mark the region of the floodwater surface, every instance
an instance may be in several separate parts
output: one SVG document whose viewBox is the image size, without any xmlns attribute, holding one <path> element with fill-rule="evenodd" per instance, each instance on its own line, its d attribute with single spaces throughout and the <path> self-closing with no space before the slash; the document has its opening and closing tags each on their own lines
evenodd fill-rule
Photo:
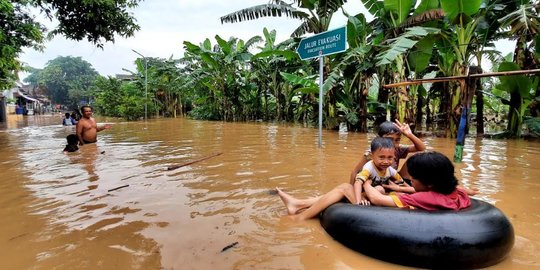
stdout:
<svg viewBox="0 0 540 270">
<path fill-rule="evenodd" d="M 0 127 L 0 264 L 3 269 L 407 269 L 405 267 L 373 259 L 348 249 L 327 235 L 316 219 L 303 222 L 293 222 L 284 217 L 287 211 L 273 189 L 279 187 L 300 198 L 323 194 L 339 183 L 348 182 L 350 172 L 375 135 L 323 131 L 323 147 L 319 149 L 316 129 L 280 124 L 207 122 L 184 119 L 162 119 L 145 122 L 123 122 L 119 120 L 98 118 L 99 122 L 111 122 L 114 128 L 99 133 L 99 143 L 83 146 L 78 153 L 62 154 L 66 135 L 74 132 L 73 127 L 60 126 L 62 116 L 24 116 L 10 115 L 7 123 Z M 516 237 L 514 246 L 507 259 L 489 269 L 540 269 L 540 142 L 520 140 L 495 140 L 467 138 L 462 163 L 456 165 L 456 171 L 462 185 L 480 189 L 476 198 L 493 203 L 507 215 L 514 227 Z M 429 149 L 440 151 L 452 158 L 454 140 L 442 138 L 422 138 Z M 173 170 L 166 168 L 192 163 Z"/>
</svg>

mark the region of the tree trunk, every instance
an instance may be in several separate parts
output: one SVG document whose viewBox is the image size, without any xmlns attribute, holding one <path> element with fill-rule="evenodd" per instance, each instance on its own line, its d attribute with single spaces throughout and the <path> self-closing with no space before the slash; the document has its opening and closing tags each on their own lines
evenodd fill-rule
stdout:
<svg viewBox="0 0 540 270">
<path fill-rule="evenodd" d="M 417 130 L 421 129 L 422 125 L 423 114 L 422 109 L 423 105 L 423 98 L 421 95 L 417 95 L 416 109 L 415 126 L 415 130 Z"/>
<path fill-rule="evenodd" d="M 482 90 L 483 90 L 481 85 L 481 83 L 476 92 L 476 112 L 477 110 L 476 118 L 477 132 L 477 136 L 480 137 L 484 134 L 484 120 L 483 122 L 484 115 L 483 111 L 484 107 L 484 102 L 483 100 L 484 96 Z"/>
<path fill-rule="evenodd" d="M 367 100 L 369 88 L 369 83 L 368 85 L 369 78 L 365 78 L 364 76 L 359 76 L 358 83 L 358 90 L 357 94 L 358 110 L 359 121 L 357 124 L 357 128 L 359 132 L 366 133 L 368 132 L 367 125 L 368 115 Z"/>
<path fill-rule="evenodd" d="M 510 103 L 508 115 L 508 124 L 507 129 L 509 132 L 511 137 L 519 137 L 521 134 L 521 128 L 522 118 L 519 114 L 519 110 L 522 102 L 522 97 L 517 91 L 510 94 Z"/>
</svg>

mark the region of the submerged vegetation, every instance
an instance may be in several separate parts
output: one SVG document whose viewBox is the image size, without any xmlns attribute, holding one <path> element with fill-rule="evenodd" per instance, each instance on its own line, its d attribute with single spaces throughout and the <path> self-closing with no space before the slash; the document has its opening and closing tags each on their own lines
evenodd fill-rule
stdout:
<svg viewBox="0 0 540 270">
<path fill-rule="evenodd" d="M 398 0 L 361 0 L 373 17 L 369 22 L 363 14 L 350 15 L 343 8 L 344 0 L 313 0 L 309 1 L 272 1 L 268 4 L 247 8 L 221 17 L 223 24 L 269 16 L 288 16 L 299 20 L 299 25 L 288 40 L 276 43 L 276 32 L 265 28 L 259 36 L 255 36 L 246 41 L 233 37 L 225 39 L 217 35 L 199 44 L 184 42 L 185 55 L 179 59 L 138 58 L 137 69 L 128 80 L 98 77 L 90 95 L 98 112 L 104 115 L 138 119 L 144 116 L 146 103 L 149 117 L 167 117 L 188 116 L 199 119 L 234 121 L 291 121 L 312 124 L 318 120 L 318 60 L 301 61 L 295 51 L 301 37 L 326 31 L 334 14 L 339 11 L 347 15 L 348 50 L 324 58 L 323 112 L 324 127 L 334 129 L 344 122 L 350 130 L 366 132 L 368 121 L 381 122 L 388 117 L 412 124 L 413 128 L 425 127 L 444 131 L 444 136 L 456 137 L 462 111 L 468 121 L 467 126 L 475 124 L 477 134 L 484 134 L 484 121 L 496 115 L 499 119 L 506 119 L 505 137 L 521 137 L 524 129 L 531 134 L 540 134 L 540 75 L 532 74 L 443 81 L 386 88 L 385 85 L 418 79 L 459 76 L 490 72 L 539 69 L 540 50 L 538 30 L 540 26 L 539 1 L 499 0 L 469 0 L 465 1 L 445 0 L 402 1 Z M 493 43 L 501 38 L 515 41 L 514 54 L 501 55 Z M 493 67 L 491 71 L 481 70 L 480 65 L 488 60 Z"/>
</svg>

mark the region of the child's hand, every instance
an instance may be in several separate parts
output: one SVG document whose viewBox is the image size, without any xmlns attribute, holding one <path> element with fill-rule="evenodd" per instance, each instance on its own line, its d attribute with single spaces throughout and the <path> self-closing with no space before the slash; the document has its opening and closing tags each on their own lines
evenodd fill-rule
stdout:
<svg viewBox="0 0 540 270">
<path fill-rule="evenodd" d="M 361 201 L 357 204 L 360 205 L 367 205 L 365 206 L 370 205 L 370 201 L 368 200 L 364 200 L 366 199 L 362 200 L 359 200 Z"/>
<path fill-rule="evenodd" d="M 384 184 L 382 185 L 385 189 L 389 189 L 395 191 L 399 191 L 400 187 L 399 185 L 392 181 L 388 181 L 388 184 Z"/>
<path fill-rule="evenodd" d="M 356 203 L 359 205 L 370 205 L 370 201 L 366 199 L 362 196 L 361 196 L 359 201 Z"/>
<path fill-rule="evenodd" d="M 398 120 L 396 118 L 394 125 L 400 130 L 402 134 L 408 137 L 413 134 L 408 124 L 403 124 Z"/>
</svg>

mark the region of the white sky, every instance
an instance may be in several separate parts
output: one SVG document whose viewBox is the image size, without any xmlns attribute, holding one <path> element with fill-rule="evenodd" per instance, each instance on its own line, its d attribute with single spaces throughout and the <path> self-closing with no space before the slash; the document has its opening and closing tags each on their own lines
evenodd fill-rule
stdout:
<svg viewBox="0 0 540 270">
<path fill-rule="evenodd" d="M 183 41 L 189 41 L 197 45 L 208 37 L 215 44 L 214 35 L 218 35 L 227 41 L 231 36 L 246 40 L 257 35 L 263 36 L 262 30 L 265 26 L 270 30 L 275 29 L 277 33 L 277 41 L 286 40 L 300 22 L 286 17 L 274 17 L 236 23 L 220 24 L 220 17 L 229 13 L 248 7 L 268 3 L 268 0 L 146 0 L 132 11 L 141 29 L 133 37 L 126 39 L 118 37 L 115 43 L 106 43 L 103 50 L 85 41 L 77 42 L 67 40 L 60 35 L 45 44 L 46 48 L 42 53 L 31 49 L 25 49 L 19 59 L 28 65 L 37 68 L 44 68 L 47 62 L 59 56 L 79 56 L 90 63 L 103 76 L 127 73 L 122 69 L 135 70 L 134 62 L 138 56 L 132 49 L 148 57 L 179 58 L 183 56 Z M 365 11 L 360 1 L 356 0 L 349 0 L 344 7 L 351 16 L 363 12 L 368 19 L 372 16 Z M 337 28 L 346 24 L 346 19 L 339 10 L 335 15 L 330 29 Z M 499 50 L 510 51 L 504 47 L 512 47 L 511 43 L 500 43 Z M 21 74 L 22 80 L 27 74 Z"/>
<path fill-rule="evenodd" d="M 262 4 L 268 4 L 268 0 L 145 0 L 132 12 L 142 30 L 135 32 L 135 36 L 128 39 L 118 38 L 114 44 L 106 43 L 103 50 L 98 48 L 86 41 L 77 42 L 67 40 L 60 35 L 45 44 L 46 48 L 42 53 L 28 48 L 21 55 L 20 60 L 32 67 L 43 69 L 47 62 L 59 56 L 79 56 L 90 63 L 103 76 L 127 73 L 122 69 L 135 70 L 134 62 L 139 56 L 131 50 L 133 49 L 147 57 L 154 57 L 169 58 L 172 54 L 176 59 L 183 56 L 183 42 L 187 41 L 198 44 L 208 38 L 215 44 L 215 34 L 226 40 L 233 36 L 245 40 L 257 35 L 264 36 L 262 31 L 265 26 L 270 30 L 276 29 L 277 35 L 277 40 L 282 41 L 288 38 L 295 28 L 299 25 L 301 21 L 283 17 L 273 17 L 231 24 L 232 23 L 221 24 L 219 17 L 244 8 Z M 344 7 L 350 15 L 358 14 L 363 8 L 360 1 L 350 1 Z M 347 19 L 338 12 L 330 28 L 331 29 L 345 25 Z M 26 74 L 21 74 L 22 78 Z"/>
</svg>

